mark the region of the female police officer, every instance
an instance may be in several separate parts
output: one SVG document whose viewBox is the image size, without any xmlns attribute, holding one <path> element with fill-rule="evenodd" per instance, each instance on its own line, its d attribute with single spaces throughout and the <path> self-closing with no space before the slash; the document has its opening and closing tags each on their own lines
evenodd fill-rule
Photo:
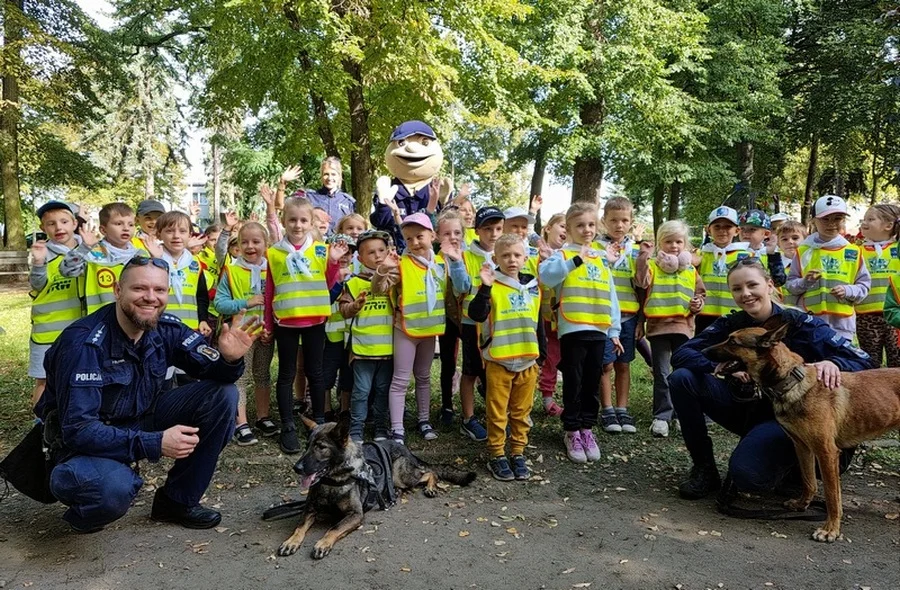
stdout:
<svg viewBox="0 0 900 590">
<path fill-rule="evenodd" d="M 136 257 L 126 264 L 115 287 L 116 301 L 85 317 L 66 328 L 46 356 L 47 387 L 34 411 L 56 439 L 54 458 L 57 463 L 51 474 L 50 491 L 69 508 L 63 517 L 76 532 L 93 532 L 124 515 L 143 482 L 132 466 L 144 458 L 155 463 L 162 456 L 177 459 L 168 473 L 166 484 L 156 492 L 151 513 L 153 520 L 175 522 L 189 528 L 211 528 L 221 521 L 221 514 L 198 504 L 211 479 L 219 456 L 232 435 L 238 395 L 234 383 L 244 369 L 242 358 L 261 329 L 254 322 L 235 329 L 224 328 L 216 350 L 209 346 L 200 334 L 186 327 L 175 317 L 164 313 L 169 285 L 168 265 L 159 258 Z M 174 389 L 164 388 L 166 367 L 174 365 L 200 381 Z M 242 326 L 240 315 L 233 326 Z"/>
<path fill-rule="evenodd" d="M 821 319 L 794 309 L 784 308 L 772 302 L 774 285 L 765 268 L 755 258 L 741 259 L 729 270 L 728 283 L 731 293 L 741 310 L 719 318 L 708 328 L 683 345 L 672 357 L 673 371 L 668 380 L 673 404 L 681 425 L 682 435 L 693 462 L 689 478 L 679 486 L 681 496 L 688 499 L 702 498 L 720 487 L 720 478 L 715 463 L 712 444 L 703 414 L 742 438 L 730 457 L 729 473 L 738 490 L 751 492 L 772 491 L 796 468 L 797 461 L 791 440 L 775 419 L 771 404 L 767 398 L 742 400 L 734 395 L 751 378 L 744 372 L 735 373 L 724 380 L 716 379 L 717 364 L 702 355 L 702 349 L 723 342 L 735 330 L 760 325 L 772 316 L 779 315 L 793 326 L 783 342 L 793 351 L 801 355 L 816 370 L 818 378 L 831 388 L 839 385 L 840 371 L 855 371 L 873 368 L 869 356 L 836 333 Z"/>
</svg>

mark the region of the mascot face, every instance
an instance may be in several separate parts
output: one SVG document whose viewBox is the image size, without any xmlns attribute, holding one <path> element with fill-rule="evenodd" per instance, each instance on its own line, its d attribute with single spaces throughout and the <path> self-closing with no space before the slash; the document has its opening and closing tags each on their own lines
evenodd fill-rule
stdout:
<svg viewBox="0 0 900 590">
<path fill-rule="evenodd" d="M 385 163 L 391 174 L 405 185 L 412 187 L 417 190 L 428 183 L 438 173 L 443 161 L 443 151 L 431 127 L 419 121 L 408 121 L 395 128 L 385 153 Z"/>
</svg>

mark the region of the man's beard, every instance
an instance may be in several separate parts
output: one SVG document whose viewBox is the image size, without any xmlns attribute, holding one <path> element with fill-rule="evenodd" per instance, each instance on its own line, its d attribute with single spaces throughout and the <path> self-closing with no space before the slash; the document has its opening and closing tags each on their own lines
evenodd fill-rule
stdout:
<svg viewBox="0 0 900 590">
<path fill-rule="evenodd" d="M 157 326 L 159 318 L 164 310 L 163 308 L 159 309 L 151 319 L 144 319 L 139 317 L 136 312 L 136 306 L 132 305 L 122 306 L 122 311 L 125 316 L 134 326 L 143 331 L 149 331 L 154 330 Z"/>
</svg>

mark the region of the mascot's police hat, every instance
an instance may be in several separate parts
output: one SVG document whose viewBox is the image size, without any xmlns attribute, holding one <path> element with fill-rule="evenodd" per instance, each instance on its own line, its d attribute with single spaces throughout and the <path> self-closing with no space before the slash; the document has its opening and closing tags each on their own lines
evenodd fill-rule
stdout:
<svg viewBox="0 0 900 590">
<path fill-rule="evenodd" d="M 432 128 L 424 122 L 416 120 L 412 120 L 399 124 L 393 131 L 390 138 L 390 142 L 398 141 L 414 135 L 422 135 L 431 139 L 438 139 Z"/>
</svg>

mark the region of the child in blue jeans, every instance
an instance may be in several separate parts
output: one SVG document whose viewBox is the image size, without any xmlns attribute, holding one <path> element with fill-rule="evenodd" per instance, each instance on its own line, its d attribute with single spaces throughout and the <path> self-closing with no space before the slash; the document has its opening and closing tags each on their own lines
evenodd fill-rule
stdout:
<svg viewBox="0 0 900 590">
<path fill-rule="evenodd" d="M 382 441 L 388 438 L 388 396 L 393 374 L 393 306 L 388 295 L 373 295 L 371 287 L 371 280 L 376 268 L 384 261 L 390 249 L 391 237 L 386 231 L 366 231 L 359 235 L 356 242 L 360 268 L 359 273 L 348 280 L 339 301 L 340 312 L 348 322 L 350 334 L 350 362 L 353 373 L 353 384 L 350 399 L 350 438 L 361 443 L 367 415 L 369 395 L 374 390 L 373 409 L 375 425 L 375 441 Z"/>
</svg>

